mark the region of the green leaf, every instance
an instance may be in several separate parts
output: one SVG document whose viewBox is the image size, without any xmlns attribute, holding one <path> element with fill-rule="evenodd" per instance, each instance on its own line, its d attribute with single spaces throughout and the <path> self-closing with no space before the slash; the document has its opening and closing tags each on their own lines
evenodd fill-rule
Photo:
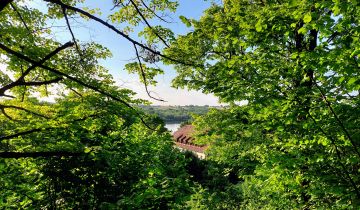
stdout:
<svg viewBox="0 0 360 210">
<path fill-rule="evenodd" d="M 298 32 L 300 34 L 306 34 L 307 33 L 307 29 L 303 27 L 299 29 Z"/>
<path fill-rule="evenodd" d="M 307 13 L 304 17 L 303 19 L 304 23 L 308 23 L 311 22 L 312 18 L 311 13 Z"/>
<path fill-rule="evenodd" d="M 263 28 L 262 21 L 260 20 L 256 23 L 255 27 L 257 32 L 261 32 Z"/>
<path fill-rule="evenodd" d="M 188 20 L 190 19 L 188 19 L 184 16 L 180 15 L 182 16 L 179 16 L 180 20 L 188 27 L 191 27 L 191 22 Z"/>
<path fill-rule="evenodd" d="M 355 83 L 358 79 L 353 77 L 354 78 L 352 78 L 346 83 L 349 85 L 351 85 Z"/>
</svg>

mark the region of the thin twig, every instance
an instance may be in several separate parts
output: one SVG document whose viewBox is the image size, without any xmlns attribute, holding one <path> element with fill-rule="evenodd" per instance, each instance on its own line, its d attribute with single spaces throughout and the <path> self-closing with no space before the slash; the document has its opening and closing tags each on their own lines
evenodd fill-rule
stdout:
<svg viewBox="0 0 360 210">
<path fill-rule="evenodd" d="M 141 73 L 142 78 L 143 78 L 145 89 L 147 93 L 148 96 L 153 99 L 159 101 L 166 102 L 166 101 L 162 99 L 156 98 L 152 96 L 151 95 L 148 90 L 147 79 L 146 80 L 146 75 L 142 66 L 141 60 L 139 56 L 138 49 L 137 51 L 137 47 L 134 43 L 135 52 L 136 50 L 136 55 L 138 60 L 139 66 Z"/>
<path fill-rule="evenodd" d="M 152 13 L 153 13 L 154 17 L 155 16 L 161 20 L 167 23 L 171 23 L 171 22 L 166 20 L 158 15 L 157 15 L 155 11 L 149 8 L 143 0 L 140 0 L 144 7 Z"/>
<path fill-rule="evenodd" d="M 69 21 L 66 13 L 66 8 L 64 7 L 62 7 L 63 14 L 66 21 L 67 26 L 70 33 L 72 37 L 72 39 L 75 44 L 76 50 L 77 50 L 81 60 L 82 62 L 82 54 L 78 44 L 76 40 L 75 36 L 73 32 Z"/>
</svg>

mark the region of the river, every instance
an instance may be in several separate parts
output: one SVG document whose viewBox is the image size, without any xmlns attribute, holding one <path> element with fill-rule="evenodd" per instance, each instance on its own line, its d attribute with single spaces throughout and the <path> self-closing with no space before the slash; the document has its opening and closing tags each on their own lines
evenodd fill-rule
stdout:
<svg viewBox="0 0 360 210">
<path fill-rule="evenodd" d="M 166 123 L 165 126 L 168 130 L 172 133 L 176 131 L 177 131 L 180 126 L 181 123 Z"/>
</svg>

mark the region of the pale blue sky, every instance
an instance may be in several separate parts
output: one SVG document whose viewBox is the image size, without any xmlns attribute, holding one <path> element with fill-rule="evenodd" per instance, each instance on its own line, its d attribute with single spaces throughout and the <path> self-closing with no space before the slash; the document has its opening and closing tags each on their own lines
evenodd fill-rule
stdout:
<svg viewBox="0 0 360 210">
<path fill-rule="evenodd" d="M 162 98 L 168 102 L 161 102 L 150 99 L 146 93 L 143 84 L 139 83 L 138 75 L 130 75 L 124 70 L 124 66 L 129 60 L 135 58 L 135 52 L 131 43 L 107 28 L 93 21 L 85 22 L 77 20 L 70 20 L 72 27 L 77 38 L 84 42 L 90 41 L 94 41 L 99 43 L 110 49 L 114 56 L 100 63 L 107 68 L 114 77 L 118 85 L 132 90 L 138 93 L 135 97 L 146 99 L 157 105 L 218 105 L 218 101 L 215 96 L 203 94 L 197 91 L 179 90 L 170 87 L 171 80 L 175 77 L 175 72 L 170 65 L 164 68 L 165 74 L 157 77 L 158 83 L 157 87 L 149 87 L 153 96 Z M 172 14 L 172 23 L 166 26 L 170 28 L 177 34 L 185 34 L 189 29 L 177 18 L 181 15 L 191 18 L 198 19 L 204 10 L 210 6 L 210 1 L 198 0 L 179 0 L 179 6 L 176 14 Z M 102 18 L 105 20 L 112 7 L 111 0 L 99 0 L 95 1 L 86 1 L 86 6 L 90 8 L 100 8 L 102 12 Z M 66 27 L 56 32 L 56 39 L 62 42 L 69 41 L 70 37 Z M 42 1 L 36 0 L 35 7 L 42 7 L 44 6 Z M 135 33 L 130 35 L 135 39 L 139 40 Z M 54 25 L 64 25 L 64 22 L 58 22 Z"/>
</svg>

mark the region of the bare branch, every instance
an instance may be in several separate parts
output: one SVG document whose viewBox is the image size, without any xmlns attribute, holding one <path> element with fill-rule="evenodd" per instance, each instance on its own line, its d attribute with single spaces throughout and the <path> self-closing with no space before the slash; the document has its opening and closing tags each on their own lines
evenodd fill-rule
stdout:
<svg viewBox="0 0 360 210">
<path fill-rule="evenodd" d="M 66 8 L 64 7 L 62 7 L 63 14 L 66 21 L 67 26 L 70 33 L 72 37 L 73 41 L 75 44 L 76 50 L 77 48 L 78 53 L 81 58 L 80 58 L 82 61 L 82 54 L 78 44 L 75 38 L 75 36 L 70 25 L 70 23 L 67 16 L 66 12 Z"/>
<path fill-rule="evenodd" d="M 136 55 L 138 60 L 139 66 L 141 73 L 144 83 L 145 89 L 147 93 L 148 96 L 153 99 L 159 101 L 166 102 L 165 100 L 156 98 L 152 96 L 151 95 L 148 90 L 147 80 L 146 79 L 146 75 L 143 69 L 139 54 L 137 48 L 137 47 L 135 44 L 134 46 L 136 53 Z"/>
</svg>

